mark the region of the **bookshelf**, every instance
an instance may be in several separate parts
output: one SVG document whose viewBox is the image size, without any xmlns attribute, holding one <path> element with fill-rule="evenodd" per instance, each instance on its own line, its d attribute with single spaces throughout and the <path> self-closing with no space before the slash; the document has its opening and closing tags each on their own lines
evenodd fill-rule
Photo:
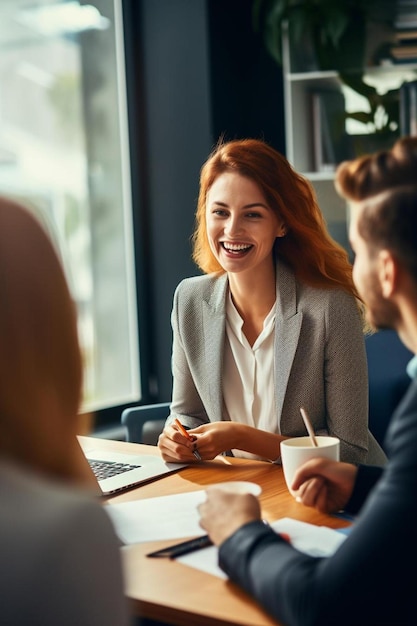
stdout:
<svg viewBox="0 0 417 626">
<path fill-rule="evenodd" d="M 409 134 L 415 128 L 417 134 L 417 62 L 398 63 L 386 58 L 378 66 L 366 68 L 365 81 L 382 93 L 392 89 L 399 89 L 406 83 L 410 83 L 410 87 L 402 87 L 402 91 L 407 93 L 406 97 L 416 104 L 416 121 L 412 121 L 410 109 L 403 95 L 401 127 L 388 138 L 388 144 L 371 143 L 372 139 L 378 140 L 377 135 L 367 134 L 364 126 L 346 117 L 345 113 L 367 105 L 355 100 L 360 97 L 342 83 L 337 72 L 315 70 L 306 53 L 306 72 L 302 67 L 300 50 L 292 51 L 287 30 L 283 30 L 283 66 L 286 155 L 296 170 L 310 180 L 314 187 L 331 235 L 349 251 L 347 231 L 347 215 L 346 204 L 338 195 L 334 187 L 334 176 L 336 167 L 342 160 L 354 157 L 360 149 L 367 152 L 391 146 L 399 134 Z M 411 97 L 411 85 L 416 88 Z"/>
</svg>

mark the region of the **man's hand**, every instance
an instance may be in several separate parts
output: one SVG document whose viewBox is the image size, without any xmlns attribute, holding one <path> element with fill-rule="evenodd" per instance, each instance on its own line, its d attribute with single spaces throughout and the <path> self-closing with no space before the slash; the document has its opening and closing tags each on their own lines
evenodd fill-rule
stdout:
<svg viewBox="0 0 417 626">
<path fill-rule="evenodd" d="M 308 461 L 297 470 L 291 488 L 296 491 L 298 490 L 297 496 L 297 500 L 307 506 L 314 507 L 324 513 L 332 513 L 343 510 L 352 493 L 357 473 L 357 467 L 353 465 L 322 458 L 316 458 Z"/>
<path fill-rule="evenodd" d="M 221 489 L 221 487 L 212 486 L 207 489 L 207 500 L 198 506 L 198 510 L 200 515 L 200 525 L 208 534 L 215 545 L 219 545 L 229 537 L 242 526 L 249 522 L 261 519 L 261 515 L 259 502 L 257 498 L 251 494 L 234 494 Z"/>
</svg>

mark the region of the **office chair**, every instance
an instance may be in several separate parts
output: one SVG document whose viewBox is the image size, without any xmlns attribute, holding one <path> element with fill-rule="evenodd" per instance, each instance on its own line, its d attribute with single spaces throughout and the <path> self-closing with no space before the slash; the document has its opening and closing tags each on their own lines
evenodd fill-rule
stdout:
<svg viewBox="0 0 417 626">
<path fill-rule="evenodd" d="M 121 422 L 126 428 L 126 441 L 151 445 L 157 445 L 159 435 L 162 431 L 166 420 L 170 412 L 170 402 L 161 403 L 131 407 L 124 409 L 121 416 Z"/>
<path fill-rule="evenodd" d="M 384 442 L 385 434 L 392 415 L 405 393 L 411 381 L 406 372 L 406 366 L 413 356 L 412 352 L 407 349 L 393 330 L 381 330 L 372 335 L 366 337 L 365 342 L 368 364 L 369 390 L 369 429 L 382 447 Z"/>
</svg>

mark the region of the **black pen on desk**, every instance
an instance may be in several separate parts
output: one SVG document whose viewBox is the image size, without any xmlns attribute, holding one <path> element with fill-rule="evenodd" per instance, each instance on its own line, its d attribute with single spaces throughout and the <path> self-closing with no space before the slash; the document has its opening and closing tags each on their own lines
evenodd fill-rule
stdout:
<svg viewBox="0 0 417 626">
<path fill-rule="evenodd" d="M 179 556 L 187 554 L 195 551 L 213 545 L 208 535 L 204 535 L 194 539 L 185 541 L 147 554 L 148 557 L 162 557 L 175 558 Z"/>
<path fill-rule="evenodd" d="M 193 441 L 194 441 L 190 434 L 187 431 L 178 419 L 177 417 L 175 420 L 175 424 L 176 424 L 180 431 L 188 440 Z M 193 454 L 197 460 L 201 461 L 202 460 L 201 456 L 198 451 L 199 450 L 193 450 Z"/>
</svg>

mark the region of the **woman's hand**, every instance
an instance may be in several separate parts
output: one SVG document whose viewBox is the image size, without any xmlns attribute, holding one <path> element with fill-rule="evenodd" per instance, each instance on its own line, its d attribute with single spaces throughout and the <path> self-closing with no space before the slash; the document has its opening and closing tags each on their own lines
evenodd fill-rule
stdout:
<svg viewBox="0 0 417 626">
<path fill-rule="evenodd" d="M 205 424 L 193 429 L 189 429 L 189 434 L 195 437 L 198 451 L 203 460 L 211 460 L 220 454 L 237 446 L 237 435 L 240 425 L 237 423 L 229 421 L 218 421 Z"/>
<path fill-rule="evenodd" d="M 193 441 L 191 441 L 183 435 L 175 425 L 175 424 L 165 427 L 158 440 L 158 445 L 162 458 L 168 462 L 196 462 L 197 460 L 193 453 L 197 450 L 202 460 L 211 460 L 220 454 L 234 446 L 235 439 L 234 435 L 240 425 L 229 421 L 219 421 L 206 424 L 187 431 Z"/>
<path fill-rule="evenodd" d="M 180 462 L 184 463 L 197 462 L 198 460 L 193 453 L 197 448 L 197 438 L 191 434 L 191 430 L 189 433 L 192 440 L 183 435 L 175 425 L 169 425 L 164 428 L 163 432 L 159 435 L 158 442 L 158 447 L 164 461 L 169 462 Z"/>
<path fill-rule="evenodd" d="M 323 513 L 332 513 L 343 510 L 352 493 L 357 473 L 357 467 L 351 464 L 329 460 L 322 458 L 314 458 L 302 465 L 296 472 L 291 488 L 296 491 L 298 490 L 297 496 L 297 500 L 307 506 L 314 507 Z"/>
<path fill-rule="evenodd" d="M 204 424 L 193 429 L 188 430 L 188 434 L 194 438 L 194 442 L 187 442 L 186 438 L 173 426 L 166 427 L 159 439 L 158 445 L 165 461 L 176 462 L 184 462 L 197 461 L 191 457 L 189 451 L 197 450 L 202 460 L 211 460 L 228 450 L 235 449 L 241 450 L 269 460 L 275 460 L 279 455 L 279 447 L 282 436 L 255 428 L 241 423 L 229 421 L 217 421 Z M 184 444 L 189 450 L 182 449 Z"/>
<path fill-rule="evenodd" d="M 200 525 L 208 534 L 215 545 L 219 545 L 224 541 L 243 525 L 249 522 L 261 519 L 261 513 L 258 499 L 252 494 L 236 494 L 228 492 L 215 485 L 207 489 L 207 500 L 198 506 L 198 511 L 200 515 Z"/>
</svg>

